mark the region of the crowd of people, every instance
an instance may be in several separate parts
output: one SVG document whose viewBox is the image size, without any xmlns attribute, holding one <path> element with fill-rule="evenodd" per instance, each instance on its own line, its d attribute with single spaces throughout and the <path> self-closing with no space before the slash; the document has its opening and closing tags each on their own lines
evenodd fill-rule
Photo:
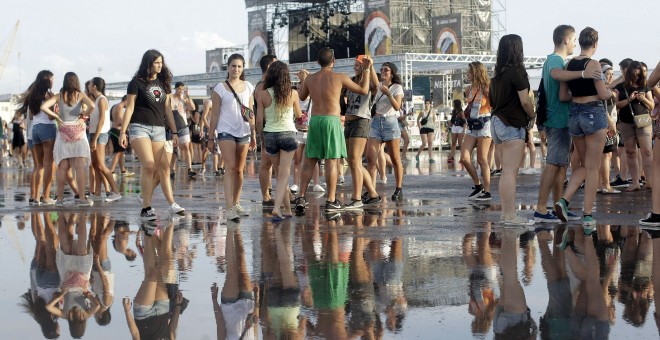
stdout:
<svg viewBox="0 0 660 340">
<path fill-rule="evenodd" d="M 52 93 L 53 73 L 42 71 L 23 96 L 23 103 L 11 123 L 11 145 L 20 167 L 26 166 L 27 149 L 35 160 L 30 192 L 30 204 L 64 204 L 65 182 L 70 186 L 76 206 L 88 206 L 99 200 L 110 202 L 121 199 L 113 174 L 119 164 L 121 174 L 127 174 L 122 155 L 130 145 L 141 165 L 141 219 L 156 220 L 156 213 L 152 206 L 153 190 L 160 184 L 172 215 L 186 211 L 174 201 L 171 180 L 177 171 L 177 156 L 191 179 L 198 175 L 193 166 L 201 164 L 203 173 L 211 155 L 213 175 L 224 176 L 225 217 L 235 221 L 249 213 L 240 205 L 247 152 L 261 148 L 259 179 L 264 206 L 272 209 L 275 221 L 306 212 L 308 184 L 314 179 L 314 190 L 327 191 L 326 213 L 360 209 L 381 203 L 382 197 L 376 190 L 377 179 L 386 184 L 385 167 L 391 165 L 395 181 L 391 200 L 403 200 L 403 165 L 409 141 L 402 83 L 396 64 L 385 61 L 377 71 L 370 57 L 361 55 L 354 62 L 354 77 L 334 72 L 334 50 L 325 47 L 318 52 L 319 71 L 312 74 L 303 69 L 297 73 L 299 83 L 294 84 L 288 65 L 270 54 L 261 58 L 262 79 L 255 86 L 245 80 L 245 60 L 239 53 L 228 57 L 228 80 L 217 84 L 199 112 L 184 83 L 171 84 L 172 76 L 161 53 L 155 50 L 146 51 L 122 101 L 110 109 L 103 78 L 90 79 L 82 92 L 76 73 L 66 73 L 60 93 Z M 653 138 L 660 135 L 656 104 L 660 95 L 658 69 L 648 78 L 646 63 L 626 59 L 620 62 L 621 76 L 614 80 L 612 61 L 591 59 L 598 47 L 598 32 L 589 26 L 577 34 L 571 25 L 559 25 L 553 33 L 554 49 L 544 63 L 541 85 L 536 98 L 525 69 L 522 38 L 512 33 L 501 38 L 492 78 L 486 66 L 476 60 L 468 64 L 464 101 L 454 99 L 452 115 L 447 124 L 452 138 L 448 162 L 453 163 L 457 146 L 460 150 L 460 163 L 472 179 L 473 187 L 467 200 L 492 201 L 491 177 L 499 176 L 499 198 L 502 205 L 501 223 L 513 225 L 578 221 L 591 228 L 596 224 L 592 211 L 598 193 L 613 194 L 651 189 L 654 181 Z M 533 129 L 535 124 L 540 135 L 543 164 L 536 209 L 532 220 L 515 212 L 517 173 L 533 173 L 536 156 Z M 433 163 L 435 133 L 440 125 L 431 101 L 427 100 L 415 119 L 422 143 L 415 156 L 416 162 L 427 147 L 429 162 Z M 337 184 L 344 182 L 344 163 L 349 167 L 352 181 L 351 202 L 341 202 L 336 198 Z M 639 221 L 644 225 L 660 226 L 660 192 L 654 191 L 653 213 Z M 582 216 L 571 213 L 568 205 L 580 188 L 584 188 Z M 318 184 L 319 165 L 325 165 L 325 189 Z M 54 172 L 57 179 L 56 197 L 49 195 Z M 106 146 L 114 154 L 109 166 L 105 164 Z M 525 147 L 529 148 L 530 168 L 525 168 Z M 581 53 L 567 61 L 579 44 Z M 271 180 L 275 176 L 277 184 L 273 198 Z M 546 204 L 552 192 L 552 210 Z"/>
</svg>

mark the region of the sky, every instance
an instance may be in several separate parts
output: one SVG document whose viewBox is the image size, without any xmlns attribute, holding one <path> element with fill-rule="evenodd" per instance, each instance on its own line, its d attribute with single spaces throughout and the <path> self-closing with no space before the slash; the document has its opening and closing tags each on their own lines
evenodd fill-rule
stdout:
<svg viewBox="0 0 660 340">
<path fill-rule="evenodd" d="M 205 69 L 205 51 L 209 49 L 247 44 L 247 11 L 242 0 L 193 0 L 185 1 L 163 0 L 155 2 L 136 0 L 88 1 L 62 0 L 55 1 L 35 0 L 2 0 L 3 9 L 0 13 L 0 53 L 4 50 L 10 33 L 18 19 L 22 22 L 7 65 L 0 82 L 0 94 L 24 91 L 41 69 L 48 69 L 54 72 L 57 89 L 65 72 L 74 70 L 82 80 L 101 75 L 108 82 L 128 81 L 135 72 L 144 51 L 153 48 L 160 50 L 165 56 L 166 62 L 175 75 L 203 73 Z M 506 32 L 522 35 L 525 54 L 529 56 L 544 56 L 552 52 L 552 30 L 559 24 L 572 24 L 578 32 L 588 25 L 599 31 L 599 46 L 595 58 L 607 57 L 616 63 L 626 57 L 644 61 L 652 68 L 660 61 L 660 42 L 657 38 L 658 26 L 654 24 L 660 11 L 660 0 L 644 0 L 631 3 L 629 7 L 613 0 L 564 0 L 542 1 L 518 0 L 492 0 L 506 2 Z"/>
</svg>

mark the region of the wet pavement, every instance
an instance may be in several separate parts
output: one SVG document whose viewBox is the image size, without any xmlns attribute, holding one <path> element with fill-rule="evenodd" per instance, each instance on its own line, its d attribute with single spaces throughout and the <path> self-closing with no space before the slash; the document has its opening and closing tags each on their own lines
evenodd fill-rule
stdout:
<svg viewBox="0 0 660 340">
<path fill-rule="evenodd" d="M 175 181 L 175 201 L 188 210 L 183 217 L 169 218 L 162 193 L 157 188 L 154 203 L 159 220 L 150 224 L 139 223 L 139 176 L 120 179 L 124 199 L 113 203 L 98 203 L 90 208 L 27 206 L 29 171 L 4 163 L 0 169 L 0 264 L 1 339 L 70 338 L 77 333 L 88 339 L 130 339 L 130 325 L 175 331 L 179 339 L 215 339 L 223 332 L 246 338 L 399 338 L 403 339 L 536 338 L 656 339 L 659 335 L 654 316 L 653 249 L 660 255 L 660 238 L 653 242 L 656 232 L 639 229 L 636 221 L 650 210 L 651 191 L 598 196 L 594 216 L 599 223 L 596 233 L 586 237 L 580 225 L 504 229 L 498 222 L 497 177 L 492 181 L 493 203 L 479 205 L 466 200 L 473 184 L 459 165 L 448 167 L 444 153 L 436 157 L 437 163 L 408 161 L 405 165 L 404 200 L 392 203 L 387 197 L 378 207 L 360 213 L 346 212 L 329 221 L 323 210 L 324 196 L 309 192 L 307 214 L 272 224 L 268 210 L 262 209 L 257 176 L 258 162 L 250 156 L 241 204 L 251 213 L 237 224 L 224 222 L 222 179 L 206 173 L 191 181 L 180 170 Z M 81 296 L 74 287 L 63 297 L 67 304 L 78 304 L 90 313 L 88 321 L 55 320 L 45 307 L 63 285 L 77 287 L 91 266 L 91 289 L 100 299 Z M 517 204 L 522 215 L 532 217 L 540 175 L 518 175 Z M 338 200 L 350 200 L 350 177 L 347 170 L 346 184 L 339 188 Z M 387 184 L 378 184 L 378 191 L 388 197 L 393 191 L 394 178 L 390 172 Z M 126 319 L 123 303 L 124 296 L 133 302 Z M 128 162 L 129 170 L 139 173 L 138 162 Z M 571 205 L 579 213 L 579 202 Z"/>
</svg>

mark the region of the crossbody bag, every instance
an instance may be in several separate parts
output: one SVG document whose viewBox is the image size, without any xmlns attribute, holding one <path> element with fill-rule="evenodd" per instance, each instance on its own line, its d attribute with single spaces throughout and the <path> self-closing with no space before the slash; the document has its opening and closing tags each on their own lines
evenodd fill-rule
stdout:
<svg viewBox="0 0 660 340">
<path fill-rule="evenodd" d="M 241 111 L 241 115 L 244 121 L 247 122 L 254 118 L 254 111 L 244 105 L 233 88 L 229 83 L 230 82 L 226 81 L 225 82 L 233 94 L 236 100 L 240 106 Z"/>
<path fill-rule="evenodd" d="M 635 114 L 631 102 L 628 91 L 624 88 L 625 93 L 628 100 L 628 105 L 631 111 L 633 118 L 635 128 L 642 128 L 652 125 L 652 120 L 647 107 L 640 103 L 644 109 L 646 113 Z"/>
</svg>

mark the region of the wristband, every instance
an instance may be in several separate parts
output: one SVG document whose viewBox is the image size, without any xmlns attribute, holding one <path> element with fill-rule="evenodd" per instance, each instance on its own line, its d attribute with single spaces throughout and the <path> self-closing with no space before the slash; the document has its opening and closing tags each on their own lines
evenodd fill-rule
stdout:
<svg viewBox="0 0 660 340">
<path fill-rule="evenodd" d="M 581 74 L 581 78 L 585 78 L 584 77 L 583 71 L 584 72 L 582 69 Z"/>
<path fill-rule="evenodd" d="M 178 137 L 178 132 L 172 132 L 173 135 L 177 135 Z"/>
</svg>

